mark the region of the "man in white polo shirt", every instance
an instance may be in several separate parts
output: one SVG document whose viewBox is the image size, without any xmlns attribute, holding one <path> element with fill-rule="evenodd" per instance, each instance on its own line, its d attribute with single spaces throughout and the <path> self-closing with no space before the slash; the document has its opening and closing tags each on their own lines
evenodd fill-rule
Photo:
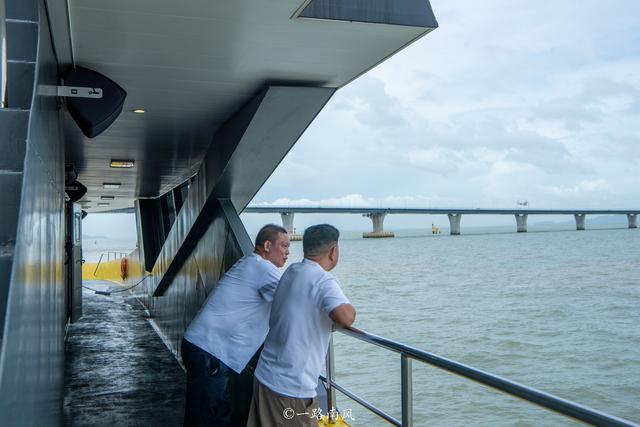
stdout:
<svg viewBox="0 0 640 427">
<path fill-rule="evenodd" d="M 298 426 L 317 426 L 317 420 L 314 416 L 317 411 L 316 388 L 327 351 L 333 325 L 344 327 L 351 326 L 355 319 L 355 310 L 343 293 L 336 279 L 329 272 L 338 264 L 339 252 L 338 245 L 339 231 L 331 225 L 321 224 L 306 228 L 303 238 L 304 258 L 302 262 L 292 264 L 282 276 L 274 297 L 269 324 L 270 328 L 256 370 L 253 394 L 247 427 Z"/>
<path fill-rule="evenodd" d="M 238 260 L 222 277 L 186 330 L 181 348 L 181 355 L 187 371 L 187 383 L 184 426 L 212 426 L 225 427 L 231 425 L 232 408 L 229 387 L 231 371 L 240 374 L 262 344 L 268 332 L 268 321 L 274 294 L 281 275 L 277 267 L 283 267 L 289 254 L 289 240 L 285 228 L 269 223 L 259 231 L 255 243 L 255 252 Z"/>
</svg>

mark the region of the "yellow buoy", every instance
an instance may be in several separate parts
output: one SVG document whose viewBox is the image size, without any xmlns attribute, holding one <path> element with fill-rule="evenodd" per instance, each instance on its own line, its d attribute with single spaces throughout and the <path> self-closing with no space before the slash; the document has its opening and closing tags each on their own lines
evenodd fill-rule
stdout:
<svg viewBox="0 0 640 427">
<path fill-rule="evenodd" d="M 318 423 L 319 427 L 351 427 L 350 424 L 346 423 L 341 415 L 337 415 L 337 419 L 332 423 L 329 419 L 328 415 L 324 415 L 326 416 L 322 416 Z"/>
</svg>

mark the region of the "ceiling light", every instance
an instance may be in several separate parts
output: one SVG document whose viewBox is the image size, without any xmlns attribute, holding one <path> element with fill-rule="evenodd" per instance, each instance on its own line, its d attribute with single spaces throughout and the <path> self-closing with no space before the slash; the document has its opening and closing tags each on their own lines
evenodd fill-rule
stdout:
<svg viewBox="0 0 640 427">
<path fill-rule="evenodd" d="M 106 189 L 116 189 L 120 188 L 121 184 L 119 183 L 105 183 L 107 182 L 103 183 L 103 188 Z"/>
<path fill-rule="evenodd" d="M 101 206 L 109 206 L 109 203 L 99 203 L 96 205 Z"/>
<path fill-rule="evenodd" d="M 110 165 L 111 168 L 132 168 L 134 165 L 134 160 L 111 160 Z"/>
<path fill-rule="evenodd" d="M 101 196 L 100 199 L 103 200 L 114 200 L 115 197 L 113 196 Z"/>
<path fill-rule="evenodd" d="M 144 114 L 145 112 L 145 110 L 141 108 L 135 108 L 137 109 L 133 109 L 132 112 L 138 114 Z"/>
</svg>

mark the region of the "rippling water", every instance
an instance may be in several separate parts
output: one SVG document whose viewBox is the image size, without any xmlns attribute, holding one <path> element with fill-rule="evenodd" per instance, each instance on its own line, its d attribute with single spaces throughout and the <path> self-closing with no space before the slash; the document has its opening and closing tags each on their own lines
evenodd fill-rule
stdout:
<svg viewBox="0 0 640 427">
<path fill-rule="evenodd" d="M 640 230 L 606 229 L 514 233 L 509 229 L 465 229 L 463 236 L 427 235 L 427 231 L 399 232 L 394 239 L 365 240 L 347 232 L 341 242 L 341 260 L 334 273 L 358 311 L 357 327 L 476 367 L 613 414 L 640 422 Z M 508 426 L 573 425 L 572 421 L 432 367 L 414 361 L 413 372 L 415 426 Z M 400 419 L 400 356 L 336 333 L 336 380 L 394 416 Z M 338 404 L 343 409 L 351 408 L 355 425 L 386 425 L 383 421 L 338 393 Z M 301 245 L 294 242 L 290 261 L 301 258 Z"/>
</svg>

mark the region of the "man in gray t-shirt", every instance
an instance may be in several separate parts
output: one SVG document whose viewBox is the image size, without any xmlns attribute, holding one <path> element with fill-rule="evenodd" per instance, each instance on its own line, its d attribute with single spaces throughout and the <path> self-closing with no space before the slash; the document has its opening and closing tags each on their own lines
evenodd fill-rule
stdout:
<svg viewBox="0 0 640 427">
<path fill-rule="evenodd" d="M 329 272 L 336 266 L 339 256 L 338 242 L 339 231 L 331 225 L 322 224 L 310 227 L 305 231 L 303 239 L 304 261 L 291 265 L 282 276 L 274 296 L 269 323 L 270 328 L 255 373 L 253 397 L 247 427 L 269 427 L 277 425 L 308 426 L 317 426 L 317 420 L 314 416 L 317 412 L 316 387 L 327 351 L 333 325 L 350 327 L 355 319 L 355 310 L 343 293 L 337 281 Z"/>
</svg>

